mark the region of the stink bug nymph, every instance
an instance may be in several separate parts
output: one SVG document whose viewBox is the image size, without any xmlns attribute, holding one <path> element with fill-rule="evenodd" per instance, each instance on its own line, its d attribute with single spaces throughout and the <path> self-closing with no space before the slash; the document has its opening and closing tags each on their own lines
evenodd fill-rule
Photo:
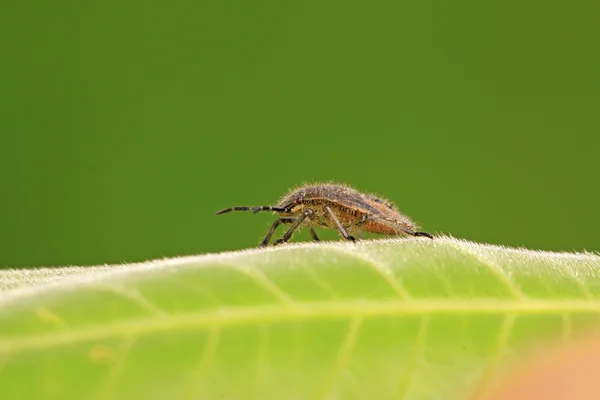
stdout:
<svg viewBox="0 0 600 400">
<path fill-rule="evenodd" d="M 315 226 L 338 230 L 345 240 L 355 241 L 355 235 L 361 232 L 368 232 L 391 235 L 404 235 L 421 236 L 433 239 L 432 235 L 426 232 L 417 231 L 417 227 L 412 220 L 398 211 L 390 202 L 375 195 L 362 193 L 346 185 L 328 183 L 324 184 L 313 184 L 293 189 L 283 196 L 275 206 L 237 206 L 217 211 L 216 216 L 232 211 L 251 211 L 255 213 L 263 211 L 270 211 L 278 214 L 279 218 L 272 225 L 260 246 L 267 246 L 277 227 L 281 224 L 291 225 L 281 238 L 276 240 L 273 245 L 288 242 L 296 230 L 303 226 L 308 228 L 313 240 L 320 241 L 314 229 Z"/>
</svg>

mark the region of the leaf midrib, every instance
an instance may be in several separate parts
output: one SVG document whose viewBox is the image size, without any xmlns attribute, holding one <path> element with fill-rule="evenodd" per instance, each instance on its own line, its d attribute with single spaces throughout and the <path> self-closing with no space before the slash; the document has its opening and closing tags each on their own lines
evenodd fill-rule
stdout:
<svg viewBox="0 0 600 400">
<path fill-rule="evenodd" d="M 9 353 L 28 350 L 49 348 L 123 336 L 134 336 L 157 332 L 188 328 L 200 329 L 238 325 L 253 325 L 326 318 L 336 319 L 343 318 L 368 318 L 388 316 L 443 314 L 500 314 L 513 313 L 518 315 L 548 313 L 571 313 L 600 312 L 600 300 L 555 300 L 533 299 L 522 300 L 506 299 L 472 299 L 458 300 L 436 299 L 420 299 L 418 300 L 346 300 L 333 302 L 306 302 L 287 305 L 280 304 L 233 308 L 221 308 L 216 310 L 179 314 L 153 315 L 122 322 L 109 322 L 79 329 L 72 327 L 66 330 L 0 340 L 0 352 Z"/>
</svg>

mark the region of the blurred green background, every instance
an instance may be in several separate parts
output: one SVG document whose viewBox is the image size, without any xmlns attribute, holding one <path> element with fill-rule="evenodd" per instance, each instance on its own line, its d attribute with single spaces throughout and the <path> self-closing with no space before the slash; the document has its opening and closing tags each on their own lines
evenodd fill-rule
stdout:
<svg viewBox="0 0 600 400">
<path fill-rule="evenodd" d="M 314 180 L 337 180 L 390 198 L 426 230 L 484 242 L 551 250 L 600 250 L 598 191 L 600 69 L 598 3 L 442 1 L 396 2 L 179 1 L 175 2 L 20 2 L 9 0 L 0 5 L 1 60 L 0 65 L 0 267 L 112 263 L 252 247 L 261 240 L 274 216 L 239 213 L 216 217 L 213 212 L 226 206 L 272 204 L 290 187 Z M 305 231 L 296 240 L 309 239 Z"/>
</svg>

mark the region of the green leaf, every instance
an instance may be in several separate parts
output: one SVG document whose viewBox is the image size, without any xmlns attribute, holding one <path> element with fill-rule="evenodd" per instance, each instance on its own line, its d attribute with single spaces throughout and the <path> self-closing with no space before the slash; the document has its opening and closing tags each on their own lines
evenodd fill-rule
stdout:
<svg viewBox="0 0 600 400">
<path fill-rule="evenodd" d="M 485 384 L 496 380 L 519 353 L 548 339 L 570 340 L 574 335 L 600 323 L 600 257 L 592 254 L 549 253 L 482 245 L 450 238 L 431 240 L 421 238 L 289 245 L 274 248 L 162 260 L 142 264 L 72 269 L 13 270 L 0 273 L 0 354 L 0 399 L 290 399 L 361 398 L 384 399 L 469 398 Z"/>
</svg>

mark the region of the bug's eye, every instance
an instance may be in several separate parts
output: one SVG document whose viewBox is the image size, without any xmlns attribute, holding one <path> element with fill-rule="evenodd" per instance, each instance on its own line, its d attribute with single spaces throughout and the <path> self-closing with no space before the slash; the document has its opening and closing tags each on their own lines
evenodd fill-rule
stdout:
<svg viewBox="0 0 600 400">
<path fill-rule="evenodd" d="M 302 204 L 304 200 L 303 197 L 299 196 L 301 197 L 296 198 L 295 203 L 298 204 Z"/>
</svg>

